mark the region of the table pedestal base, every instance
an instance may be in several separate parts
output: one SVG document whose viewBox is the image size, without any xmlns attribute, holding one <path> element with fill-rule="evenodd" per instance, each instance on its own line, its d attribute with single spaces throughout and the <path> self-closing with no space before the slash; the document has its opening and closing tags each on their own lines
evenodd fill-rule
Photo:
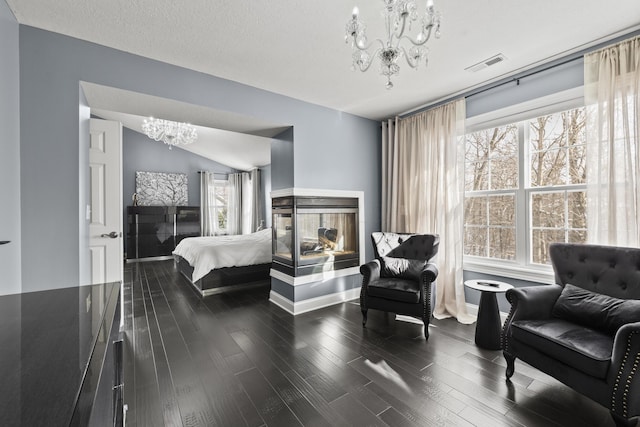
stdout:
<svg viewBox="0 0 640 427">
<path fill-rule="evenodd" d="M 475 337 L 475 341 L 476 345 L 482 348 L 492 350 L 501 350 L 501 321 L 495 292 L 490 292 L 482 291 L 479 306 Z"/>
</svg>

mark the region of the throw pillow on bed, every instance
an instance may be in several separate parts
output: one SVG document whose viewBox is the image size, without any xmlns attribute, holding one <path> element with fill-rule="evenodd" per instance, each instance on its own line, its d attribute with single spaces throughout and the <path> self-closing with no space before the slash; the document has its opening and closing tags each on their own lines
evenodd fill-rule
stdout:
<svg viewBox="0 0 640 427">
<path fill-rule="evenodd" d="M 427 264 L 427 261 L 388 257 L 382 257 L 382 267 L 381 276 L 389 278 L 390 277 L 400 278 L 410 280 L 419 280 L 420 275 Z"/>
<path fill-rule="evenodd" d="M 626 299 L 620 299 L 590 291 L 567 283 L 553 308 L 553 315 L 582 325 L 614 335 L 620 327 L 628 323 L 640 322 L 640 300 Z"/>
</svg>

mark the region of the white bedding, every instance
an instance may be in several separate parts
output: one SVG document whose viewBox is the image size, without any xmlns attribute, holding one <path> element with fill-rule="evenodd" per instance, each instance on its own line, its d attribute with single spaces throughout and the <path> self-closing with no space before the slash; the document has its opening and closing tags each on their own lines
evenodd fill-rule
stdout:
<svg viewBox="0 0 640 427">
<path fill-rule="evenodd" d="M 191 280 L 195 282 L 203 277 L 212 270 L 217 268 L 245 266 L 259 264 L 270 263 L 272 259 L 271 249 L 272 230 L 268 228 L 251 234 L 245 235 L 198 237 L 185 238 L 177 245 L 172 254 L 182 256 L 194 269 Z"/>
</svg>

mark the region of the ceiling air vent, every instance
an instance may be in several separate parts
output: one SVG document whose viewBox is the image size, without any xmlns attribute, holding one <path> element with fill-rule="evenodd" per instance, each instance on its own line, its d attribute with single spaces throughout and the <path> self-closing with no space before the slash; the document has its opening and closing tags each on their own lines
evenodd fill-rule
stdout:
<svg viewBox="0 0 640 427">
<path fill-rule="evenodd" d="M 498 54 L 491 57 L 469 67 L 465 68 L 466 71 L 475 72 L 479 71 L 483 69 L 501 62 L 507 58 L 502 54 Z"/>
</svg>

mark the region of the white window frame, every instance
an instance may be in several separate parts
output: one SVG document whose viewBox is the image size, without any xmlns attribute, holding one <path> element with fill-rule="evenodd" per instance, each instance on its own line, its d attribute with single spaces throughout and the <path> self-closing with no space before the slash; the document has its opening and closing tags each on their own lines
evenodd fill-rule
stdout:
<svg viewBox="0 0 640 427">
<path fill-rule="evenodd" d="M 529 204 L 531 190 L 538 192 L 549 187 L 531 189 L 527 187 L 526 182 L 530 177 L 524 175 L 528 170 L 523 163 L 528 161 L 528 149 L 519 156 L 519 188 L 516 192 L 516 260 L 504 260 L 466 255 L 463 256 L 463 270 L 522 280 L 540 283 L 555 283 L 554 274 L 551 266 L 530 263 L 527 257 L 527 249 L 531 244 L 530 231 L 527 225 L 531 223 Z M 468 118 L 465 123 L 465 134 L 485 129 L 519 122 L 541 116 L 577 108 L 584 107 L 584 88 L 580 86 L 572 89 Z M 552 187 L 558 191 L 575 189 L 571 185 Z M 520 141 L 524 141 L 524 127 L 520 127 L 519 132 Z M 526 147 L 519 147 L 521 151 Z"/>
<path fill-rule="evenodd" d="M 227 235 L 227 228 L 218 228 L 217 214 L 218 210 L 224 207 L 224 205 L 218 205 L 217 200 L 215 197 L 215 187 L 221 187 L 223 186 L 228 188 L 229 184 L 227 179 L 219 179 L 213 178 L 213 184 L 212 191 L 214 191 L 214 195 L 213 199 L 215 202 L 214 206 L 210 207 L 213 211 L 214 216 L 213 219 L 214 223 L 214 227 L 216 235 Z M 228 193 L 226 202 L 227 212 L 228 214 Z M 228 217 L 227 219 L 227 226 L 228 224 Z"/>
</svg>

